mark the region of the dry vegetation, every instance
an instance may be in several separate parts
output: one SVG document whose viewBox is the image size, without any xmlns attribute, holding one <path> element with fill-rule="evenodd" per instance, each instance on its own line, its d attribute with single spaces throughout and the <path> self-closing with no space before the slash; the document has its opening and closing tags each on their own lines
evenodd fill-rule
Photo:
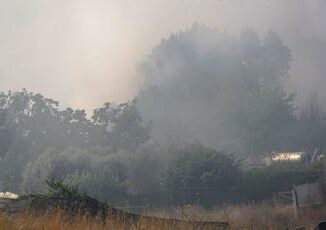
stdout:
<svg viewBox="0 0 326 230">
<path fill-rule="evenodd" d="M 73 229 L 84 230 L 127 230 L 137 230 L 144 229 L 153 230 L 160 229 L 158 230 L 169 229 L 178 229 L 182 230 L 189 229 L 206 229 L 204 230 L 217 229 L 214 227 L 209 226 L 202 228 L 203 227 L 198 228 L 195 224 L 191 223 L 185 223 L 173 224 L 158 220 L 156 221 L 152 221 L 145 218 L 141 220 L 135 224 L 131 224 L 124 220 L 123 218 L 119 219 L 112 219 L 108 218 L 104 221 L 101 219 L 91 219 L 80 216 L 73 219 L 69 219 L 61 212 L 56 212 L 52 213 L 48 213 L 42 216 L 38 216 L 27 214 L 20 215 L 13 218 L 3 214 L 0 217 L 0 230 L 69 230 Z M 217 228 L 220 229 L 225 229 L 223 228 Z"/>
<path fill-rule="evenodd" d="M 300 213 L 300 218 L 295 221 L 292 206 L 269 202 L 270 203 L 240 205 L 236 206 L 230 206 L 223 209 L 218 209 L 214 211 L 207 211 L 201 208 L 190 206 L 172 211 L 156 211 L 147 212 L 160 217 L 179 218 L 189 220 L 189 223 L 181 223 L 171 226 L 171 223 L 165 223 L 157 219 L 153 221 L 145 218 L 141 220 L 136 224 L 131 225 L 122 218 L 118 219 L 108 218 L 104 221 L 100 219 L 91 219 L 80 216 L 73 219 L 69 218 L 59 211 L 47 213 L 42 216 L 37 216 L 27 213 L 14 216 L 9 216 L 5 214 L 0 214 L 0 230 L 40 230 L 38 229 L 54 230 L 63 229 L 61 230 L 76 229 L 85 230 L 110 229 L 114 230 L 131 229 L 159 229 L 178 229 L 182 230 L 189 229 L 199 229 L 190 221 L 229 221 L 230 225 L 230 230 L 241 229 L 260 230 L 289 229 L 293 229 L 300 226 L 304 226 L 310 230 L 319 221 L 326 218 L 326 208 L 311 208 L 304 210 L 304 213 Z M 201 229 L 216 229 L 209 226 Z"/>
<path fill-rule="evenodd" d="M 228 221 L 230 224 L 230 230 L 246 229 L 251 230 L 272 230 L 279 229 L 283 230 L 288 229 L 294 229 L 301 226 L 305 226 L 308 229 L 312 229 L 320 221 L 326 219 L 326 207 L 312 207 L 299 210 L 299 218 L 295 220 L 293 206 L 284 204 L 277 202 L 271 201 L 257 204 L 253 203 L 239 205 L 216 209 L 212 211 L 208 211 L 198 207 L 193 207 L 191 206 L 175 211 L 175 216 L 182 216 L 188 219 L 193 219 L 207 221 Z M 168 212 L 164 212 L 160 214 L 163 216 L 168 217 Z"/>
</svg>

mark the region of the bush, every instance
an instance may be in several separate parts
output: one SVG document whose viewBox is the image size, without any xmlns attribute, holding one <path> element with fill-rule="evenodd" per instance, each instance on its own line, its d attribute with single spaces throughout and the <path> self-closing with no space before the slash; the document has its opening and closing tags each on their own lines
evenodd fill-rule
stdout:
<svg viewBox="0 0 326 230">
<path fill-rule="evenodd" d="M 52 149 L 50 149 L 41 154 L 34 162 L 29 163 L 23 174 L 23 191 L 28 192 L 44 191 L 46 187 L 45 181 L 48 179 L 53 179 L 62 181 L 67 184 L 78 185 L 80 191 L 85 192 L 98 199 L 108 201 L 112 204 L 119 204 L 128 202 L 141 203 L 147 202 L 156 203 L 163 190 L 161 178 L 163 173 L 164 159 L 162 152 L 154 145 L 149 145 L 141 148 L 135 152 L 130 153 L 121 151 L 107 155 L 82 151 L 77 149 L 72 149 L 61 152 L 57 152 Z"/>
<path fill-rule="evenodd" d="M 183 204 L 196 202 L 208 206 L 223 202 L 230 199 L 236 188 L 240 175 L 240 169 L 235 159 L 230 156 L 223 154 L 212 149 L 206 148 L 200 144 L 192 144 L 179 151 L 171 163 L 167 175 L 167 184 L 173 200 L 174 202 Z"/>
<path fill-rule="evenodd" d="M 34 162 L 30 162 L 27 166 L 23 174 L 23 191 L 28 192 L 43 191 L 46 186 L 45 181 L 48 179 L 64 180 L 68 175 L 75 175 L 73 174 L 81 175 L 88 171 L 92 168 L 92 159 L 90 155 L 86 152 L 81 150 L 75 149 L 69 149 L 59 153 L 52 149 L 48 149 L 37 158 Z"/>
</svg>

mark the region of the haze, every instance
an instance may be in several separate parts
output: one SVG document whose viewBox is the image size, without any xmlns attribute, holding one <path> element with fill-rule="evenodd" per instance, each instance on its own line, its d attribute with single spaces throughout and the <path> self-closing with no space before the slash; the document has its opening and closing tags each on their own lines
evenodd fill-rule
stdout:
<svg viewBox="0 0 326 230">
<path fill-rule="evenodd" d="M 138 70 L 139 65 L 161 39 L 169 36 L 170 34 L 189 27 L 195 22 L 234 33 L 248 27 L 263 33 L 270 30 L 276 31 L 293 52 L 294 59 L 290 78 L 288 84 L 290 90 L 298 93 L 298 100 L 314 91 L 325 97 L 321 89 L 325 81 L 325 64 L 326 30 L 325 1 L 319 0 L 238 0 L 174 1 L 152 0 L 129 1 L 125 0 L 96 0 L 92 1 L 78 0 L 53 1 L 35 0 L 0 0 L 0 90 L 5 91 L 26 88 L 31 91 L 43 93 L 59 101 L 65 106 L 80 107 L 89 110 L 108 101 L 125 101 L 135 96 L 141 86 L 142 77 Z"/>
</svg>

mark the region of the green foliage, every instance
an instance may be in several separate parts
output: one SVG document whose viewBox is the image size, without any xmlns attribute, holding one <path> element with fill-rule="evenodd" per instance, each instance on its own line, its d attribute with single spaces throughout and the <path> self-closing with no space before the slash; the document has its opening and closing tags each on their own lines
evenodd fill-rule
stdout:
<svg viewBox="0 0 326 230">
<path fill-rule="evenodd" d="M 46 180 L 46 183 L 48 187 L 48 191 L 46 194 L 46 196 L 50 197 L 63 198 L 74 198 L 83 196 L 79 193 L 78 188 L 78 186 L 68 185 L 63 183 L 63 181 L 52 179 L 48 180 Z"/>
<path fill-rule="evenodd" d="M 97 198 L 101 200 L 107 200 L 111 203 L 118 203 L 118 202 L 126 199 L 127 184 L 128 176 L 128 158 L 123 155 L 124 154 L 119 155 L 115 154 L 107 156 L 99 156 L 92 153 L 92 158 L 89 163 L 90 167 L 86 170 L 81 173 L 77 173 L 67 174 L 64 179 L 65 182 L 71 184 L 78 184 L 81 191 L 85 191 L 92 196 Z"/>
<path fill-rule="evenodd" d="M 39 191 L 46 191 L 46 184 L 43 182 L 49 178 L 61 181 L 67 184 L 78 185 L 80 191 L 84 191 L 92 196 L 102 200 L 108 200 L 112 203 L 117 203 L 126 201 L 128 196 L 132 196 L 140 202 L 146 195 L 151 196 L 152 192 L 156 193 L 162 191 L 161 182 L 160 178 L 163 170 L 164 164 L 162 157 L 162 153 L 156 146 L 148 145 L 133 153 L 125 152 L 114 153 L 107 155 L 75 149 L 69 149 L 62 152 L 57 152 L 53 149 L 47 150 L 25 168 L 23 175 L 22 189 L 27 193 Z"/>
<path fill-rule="evenodd" d="M 22 187 L 24 191 L 29 192 L 41 191 L 45 189 L 44 181 L 50 178 L 58 180 L 64 180 L 67 175 L 73 175 L 75 174 L 80 176 L 93 168 L 92 159 L 91 155 L 88 152 L 77 149 L 68 149 L 62 152 L 58 152 L 53 149 L 49 149 L 44 152 L 32 162 L 27 165 L 23 173 L 23 178 Z"/>
<path fill-rule="evenodd" d="M 31 198 L 33 199 L 36 198 L 60 198 L 67 199 L 78 198 L 87 197 L 86 193 L 80 193 L 78 186 L 64 183 L 62 180 L 57 180 L 52 178 L 47 180 L 46 179 L 45 183 L 47 186 L 46 190 L 43 192 L 38 192 L 28 193 L 24 195 L 19 195 L 19 200 L 23 200 Z"/>
<path fill-rule="evenodd" d="M 121 104 L 117 106 L 105 104 L 103 108 L 95 109 L 93 119 L 88 119 L 84 110 L 75 110 L 68 108 L 60 111 L 58 102 L 44 97 L 40 94 L 36 94 L 29 92 L 24 89 L 23 91 L 2 93 L 0 97 L 0 188 L 16 192 L 20 191 L 23 178 L 23 172 L 41 155 L 50 149 L 57 153 L 63 152 L 67 150 L 75 148 L 84 149 L 88 151 L 96 151 L 102 154 L 110 154 L 121 150 L 134 151 L 149 139 L 150 125 L 143 122 L 139 113 L 133 102 Z M 65 164 L 63 160 L 57 159 L 55 166 L 60 167 Z M 68 171 L 52 170 L 64 174 L 71 174 Z M 42 172 L 38 176 L 44 180 Z M 69 170 L 69 166 L 65 165 L 65 170 Z M 43 182 L 34 182 L 34 184 L 40 184 Z M 44 154 L 51 158 L 50 154 Z"/>
<path fill-rule="evenodd" d="M 95 110 L 92 119 L 94 124 L 93 128 L 95 136 L 91 140 L 100 145 L 105 146 L 110 146 L 113 150 L 117 150 L 121 149 L 129 151 L 134 151 L 138 148 L 150 138 L 149 134 L 150 130 L 150 123 L 144 123 L 140 114 L 135 105 L 135 101 L 132 102 L 120 104 L 116 106 L 109 103 L 104 104 L 104 106 Z"/>
<path fill-rule="evenodd" d="M 189 203 L 196 201 L 206 205 L 210 205 L 230 199 L 234 190 L 235 189 L 240 178 L 240 169 L 235 160 L 231 157 L 216 151 L 212 149 L 206 148 L 200 144 L 192 144 L 179 151 L 173 161 L 169 169 L 167 177 L 167 181 L 169 189 L 173 196 L 176 202 Z"/>
</svg>

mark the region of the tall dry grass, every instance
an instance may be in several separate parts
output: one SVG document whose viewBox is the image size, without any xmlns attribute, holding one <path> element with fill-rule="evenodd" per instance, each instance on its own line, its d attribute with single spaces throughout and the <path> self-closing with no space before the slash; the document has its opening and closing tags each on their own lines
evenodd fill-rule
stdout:
<svg viewBox="0 0 326 230">
<path fill-rule="evenodd" d="M 59 211 L 51 212 L 36 216 L 30 213 L 24 213 L 19 215 L 11 216 L 4 214 L 0 214 L 0 230 L 70 230 L 74 229 L 83 230 L 130 230 L 138 230 L 143 229 L 156 230 L 171 229 L 184 230 L 199 229 L 191 222 L 195 220 L 200 221 L 229 221 L 230 225 L 230 230 L 246 229 L 251 230 L 278 230 L 293 229 L 300 226 L 304 226 L 308 229 L 312 229 L 313 226 L 322 219 L 326 219 L 326 207 L 312 208 L 301 210 L 299 219 L 295 219 L 292 206 L 271 202 L 266 203 L 237 205 L 225 207 L 225 208 L 208 211 L 198 207 L 189 206 L 176 209 L 172 212 L 164 211 L 147 212 L 153 215 L 164 217 L 170 217 L 189 220 L 189 223 L 181 223 L 173 225 L 157 219 L 150 219 L 144 218 L 135 224 L 131 224 L 123 218 L 112 218 L 108 217 L 106 220 L 93 218 L 92 219 L 82 216 L 72 218 L 68 218 L 63 212 Z M 202 229 L 215 229 L 211 227 L 201 228 Z"/>
<path fill-rule="evenodd" d="M 72 217 L 67 217 L 62 211 L 48 212 L 41 216 L 27 213 L 11 217 L 2 213 L 0 216 L 0 230 L 75 230 L 130 230 L 141 230 L 145 229 L 152 230 L 164 230 L 168 229 L 185 230 L 193 230 L 198 229 L 197 225 L 191 222 L 172 223 L 157 219 L 145 218 L 141 219 L 135 223 L 130 223 L 130 221 L 126 221 L 123 217 L 114 219 L 109 217 L 105 220 L 98 218 L 89 218 L 82 216 Z M 201 227 L 200 229 L 207 230 L 217 229 L 211 226 L 206 227 Z"/>
</svg>

